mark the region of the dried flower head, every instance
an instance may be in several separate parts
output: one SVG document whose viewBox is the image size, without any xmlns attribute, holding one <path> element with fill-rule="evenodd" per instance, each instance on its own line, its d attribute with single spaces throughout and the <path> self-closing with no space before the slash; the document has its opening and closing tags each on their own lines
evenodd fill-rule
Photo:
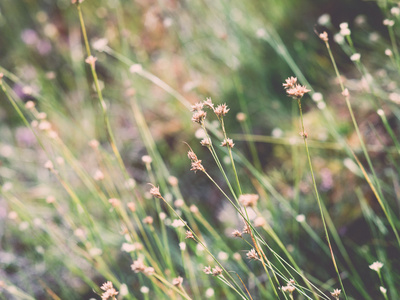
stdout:
<svg viewBox="0 0 400 300">
<path fill-rule="evenodd" d="M 373 263 L 368 267 L 371 269 L 377 272 L 380 272 L 380 270 L 383 266 L 384 264 L 378 261 L 377 261 Z"/>
<path fill-rule="evenodd" d="M 303 97 L 303 95 L 311 91 L 306 88 L 306 87 L 299 84 L 298 84 L 293 87 L 286 90 L 287 95 L 295 99 L 299 99 Z"/>
<path fill-rule="evenodd" d="M 217 276 L 221 275 L 223 270 L 218 266 L 216 266 L 216 267 L 212 269 L 212 274 L 213 276 Z"/>
<path fill-rule="evenodd" d="M 191 106 L 191 111 L 195 112 L 197 111 L 201 111 L 203 108 L 204 104 L 200 102 L 198 102 Z"/>
<path fill-rule="evenodd" d="M 159 190 L 159 187 L 157 187 L 153 185 L 152 186 L 150 190 L 150 194 L 155 197 L 158 198 L 160 198 L 161 200 L 162 196 Z"/>
<path fill-rule="evenodd" d="M 322 41 L 327 42 L 329 41 L 328 35 L 329 34 L 325 31 L 321 33 L 320 32 L 319 37 Z"/>
<path fill-rule="evenodd" d="M 241 238 L 242 237 L 242 233 L 238 230 L 234 230 L 232 233 L 233 236 L 236 237 Z"/>
<path fill-rule="evenodd" d="M 199 171 L 205 172 L 205 169 L 201 163 L 201 160 L 196 160 L 198 161 L 192 161 L 192 165 L 191 163 L 192 168 L 189 170 L 192 170 L 196 172 Z"/>
<path fill-rule="evenodd" d="M 173 279 L 172 282 L 173 285 L 179 287 L 182 285 L 183 279 L 181 276 L 177 276 L 179 277 Z"/>
<path fill-rule="evenodd" d="M 197 161 L 198 159 L 196 154 L 191 150 L 189 150 L 187 156 L 188 154 L 188 158 L 192 161 Z"/>
<path fill-rule="evenodd" d="M 200 143 L 202 146 L 208 147 L 212 144 L 210 144 L 210 140 L 207 138 L 203 138 L 205 139 L 202 139 Z"/>
<path fill-rule="evenodd" d="M 143 260 L 139 258 L 140 259 L 135 260 L 131 266 L 131 269 L 136 273 L 144 272 L 145 268 L 146 270 L 146 265 L 145 267 Z"/>
<path fill-rule="evenodd" d="M 338 300 L 341 293 L 341 290 L 340 289 L 336 289 L 332 292 L 331 293 L 332 297 L 333 297 L 337 300 Z"/>
<path fill-rule="evenodd" d="M 192 121 L 200 124 L 201 125 L 203 124 L 204 120 L 206 117 L 207 113 L 205 111 L 202 110 L 194 112 L 193 116 L 192 117 Z"/>
<path fill-rule="evenodd" d="M 214 109 L 214 104 L 212 102 L 211 98 L 210 97 L 206 98 L 207 99 L 203 102 L 204 106 L 208 107 L 206 108 Z"/>
<path fill-rule="evenodd" d="M 119 295 L 118 294 L 118 292 L 113 288 L 107 290 L 102 294 L 101 298 L 102 300 L 115 299 L 115 296 Z"/>
<path fill-rule="evenodd" d="M 246 255 L 248 259 L 252 259 L 256 260 L 260 259 L 258 258 L 258 254 L 256 252 L 254 248 L 249 251 L 248 252 Z"/>
<path fill-rule="evenodd" d="M 111 289 L 113 288 L 113 285 L 111 281 L 107 281 L 107 282 L 103 284 L 100 288 L 104 291 L 108 291 L 106 290 Z"/>
<path fill-rule="evenodd" d="M 233 148 L 234 146 L 233 140 L 229 138 L 225 139 L 224 140 L 221 144 L 221 146 L 226 147 Z"/>
<path fill-rule="evenodd" d="M 188 230 L 186 232 L 185 239 L 191 238 L 191 239 L 195 240 L 195 238 L 192 232 Z"/>
<path fill-rule="evenodd" d="M 259 195 L 255 194 L 243 194 L 239 196 L 239 202 L 245 207 L 252 207 L 256 205 L 259 198 Z"/>
<path fill-rule="evenodd" d="M 286 89 L 290 89 L 294 87 L 297 83 L 297 78 L 295 77 L 291 77 L 287 78 L 283 84 L 284 88 Z"/>
<path fill-rule="evenodd" d="M 205 268 L 204 266 L 203 272 L 206 274 L 212 274 L 211 266 L 206 266 Z"/>
<path fill-rule="evenodd" d="M 289 284 L 286 286 L 282 286 L 281 289 L 283 292 L 287 292 L 291 294 L 295 291 L 295 287 L 293 285 Z"/>
<path fill-rule="evenodd" d="M 248 225 L 246 224 L 245 224 L 242 231 L 242 234 L 250 234 L 250 229 Z"/>
<path fill-rule="evenodd" d="M 230 110 L 227 106 L 226 104 L 220 104 L 222 105 L 218 105 L 214 110 L 214 112 L 217 116 L 218 117 L 222 117 L 226 115 L 229 111 Z"/>
</svg>

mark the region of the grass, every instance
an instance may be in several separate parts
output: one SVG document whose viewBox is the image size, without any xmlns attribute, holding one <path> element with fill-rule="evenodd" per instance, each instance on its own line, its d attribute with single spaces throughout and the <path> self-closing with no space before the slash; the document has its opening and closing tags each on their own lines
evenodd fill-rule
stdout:
<svg viewBox="0 0 400 300">
<path fill-rule="evenodd" d="M 66 0 L 47 5 L 33 2 L 0 4 L 1 60 L 1 162 L 0 299 L 302 299 L 397 299 L 399 295 L 399 185 L 399 98 L 397 81 L 400 69 L 397 41 L 399 7 L 385 1 L 364 4 L 374 13 L 342 20 L 322 16 L 324 3 L 284 1 L 271 5 L 255 0 L 233 3 L 226 1 L 163 2 L 85 1 L 73 4 Z M 286 93 L 282 85 L 289 76 L 297 77 L 297 83 L 286 81 Z M 381 27 L 371 22 L 370 17 L 383 19 Z M 311 20 L 301 19 L 305 13 Z"/>
</svg>

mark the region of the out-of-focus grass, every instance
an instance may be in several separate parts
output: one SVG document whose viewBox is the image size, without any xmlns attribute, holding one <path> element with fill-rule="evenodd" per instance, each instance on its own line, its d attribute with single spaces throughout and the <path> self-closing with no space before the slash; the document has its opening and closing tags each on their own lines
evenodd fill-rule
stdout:
<svg viewBox="0 0 400 300">
<path fill-rule="evenodd" d="M 243 226 L 240 218 L 215 186 L 202 174 L 190 174 L 184 141 L 191 145 L 212 177 L 228 192 L 228 187 L 209 154 L 197 145 L 201 132 L 191 121 L 187 106 L 210 96 L 216 104 L 227 103 L 231 110 L 224 120 L 229 135 L 235 141 L 234 156 L 243 192 L 260 194 L 259 204 L 249 217 L 259 214 L 267 223 L 259 230 L 267 244 L 293 266 L 297 264 L 307 277 L 326 294 L 339 286 L 323 235 L 321 221 L 312 190 L 312 184 L 301 139 L 297 105 L 283 94 L 282 81 L 293 74 L 313 90 L 313 100 L 303 99 L 305 124 L 319 191 L 326 208 L 328 226 L 347 296 L 351 299 L 382 297 L 378 287 L 383 285 L 394 300 L 397 296 L 399 246 L 370 186 L 381 186 L 381 195 L 398 229 L 398 102 L 396 55 L 385 26 L 380 25 L 385 16 L 398 20 L 388 9 L 371 2 L 360 6 L 338 2 L 333 5 L 326 1 L 165 1 L 84 1 L 81 5 L 93 54 L 97 57 L 96 68 L 117 145 L 131 180 L 124 177 L 111 150 L 89 67 L 84 62 L 86 57 L 77 11 L 69 2 L 5 1 L 0 3 L 1 65 L 7 90 L 16 101 L 29 122 L 37 120 L 44 130 L 36 130 L 45 152 L 2 93 L 1 156 L 2 188 L 0 278 L 5 296 L 23 300 L 23 292 L 35 298 L 76 299 L 94 296 L 103 282 L 109 279 L 126 299 L 179 297 L 175 290 L 171 296 L 157 280 L 133 272 L 128 266 L 140 256 L 169 282 L 179 275 L 184 277 L 184 288 L 193 299 L 214 298 L 237 299 L 238 295 L 217 279 L 203 273 L 202 268 L 213 263 L 208 254 L 192 240 L 184 240 L 184 228 L 171 226 L 176 215 L 148 193 L 148 182 L 159 185 L 164 196 L 203 240 L 225 268 L 238 273 L 254 299 L 275 298 L 260 262 L 248 262 L 244 253 L 251 249 L 243 241 L 231 239 L 232 230 Z M 313 32 L 319 15 L 326 12 L 332 14 L 332 23 L 315 28 L 329 31 L 332 49 L 351 95 L 351 102 L 378 180 L 374 179 L 362 151 L 324 45 Z M 333 42 L 333 34 L 339 31 L 338 24 L 345 21 L 350 23 L 354 48 Z M 278 286 L 285 285 L 291 271 L 265 248 L 268 257 L 284 275 Z M 376 260 L 384 261 L 383 281 L 378 285 L 376 275 L 367 266 Z M 373 180 L 369 186 L 348 149 L 354 151 Z M 235 180 L 226 151 L 218 151 L 233 187 Z M 216 134 L 215 147 L 219 149 L 220 128 L 209 112 L 209 130 Z M 55 163 L 56 175 L 42 167 L 49 158 Z M 22 104 L 33 99 L 38 111 L 28 111 Z M 123 243 L 136 245 L 129 254 L 120 250 Z M 353 62 L 348 58 L 355 52 L 361 53 L 361 63 Z M 52 128 L 48 130 L 39 112 L 45 112 Z M 114 207 L 107 201 L 111 198 L 121 199 L 122 205 Z M 246 122 L 235 119 L 238 112 L 246 113 Z M 98 148 L 87 145 L 93 138 L 101 142 Z M 152 215 L 155 224 L 149 225 L 141 220 Z M 385 57 L 384 50 L 392 48 L 395 57 Z M 133 214 L 126 206 L 134 201 L 137 210 Z M 171 183 L 171 175 L 179 178 L 179 187 Z M 151 155 L 152 164 L 145 163 L 143 155 Z M 364 22 L 358 11 L 368 14 Z M 295 281 L 306 287 L 298 276 Z M 194 212 L 193 203 L 201 212 Z"/>
</svg>

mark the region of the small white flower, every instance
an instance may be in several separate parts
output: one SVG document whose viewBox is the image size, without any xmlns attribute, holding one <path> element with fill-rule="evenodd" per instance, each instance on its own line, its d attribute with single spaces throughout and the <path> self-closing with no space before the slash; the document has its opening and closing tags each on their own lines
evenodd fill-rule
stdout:
<svg viewBox="0 0 400 300">
<path fill-rule="evenodd" d="M 305 221 L 306 219 L 304 214 L 300 214 L 296 216 L 296 221 L 300 223 Z"/>
<path fill-rule="evenodd" d="M 400 8 L 398 7 L 392 7 L 390 11 L 392 15 L 397 16 L 399 16 L 400 14 Z"/>
<path fill-rule="evenodd" d="M 358 53 L 354 53 L 354 54 L 350 56 L 351 61 L 357 62 L 360 61 L 361 55 Z"/>
<path fill-rule="evenodd" d="M 175 219 L 172 223 L 171 226 L 175 228 L 182 227 L 183 227 L 187 224 L 186 223 L 179 219 Z"/>
<path fill-rule="evenodd" d="M 139 64 L 134 64 L 130 67 L 129 71 L 132 73 L 140 73 L 143 69 L 141 65 Z"/>
<path fill-rule="evenodd" d="M 214 296 L 214 289 L 210 288 L 208 288 L 205 293 L 206 298 L 210 298 Z"/>
<path fill-rule="evenodd" d="M 140 292 L 144 294 L 150 293 L 149 292 L 149 288 L 147 286 L 143 286 L 140 288 Z"/>
<path fill-rule="evenodd" d="M 181 251 L 185 251 L 186 249 L 186 243 L 184 242 L 180 242 L 179 245 Z"/>
<path fill-rule="evenodd" d="M 393 55 L 393 53 L 390 49 L 386 49 L 385 51 L 385 55 L 389 56 L 390 57 L 394 56 Z"/>
<path fill-rule="evenodd" d="M 343 35 L 342 35 L 338 33 L 334 35 L 334 41 L 339 44 L 343 44 L 345 40 L 344 39 Z"/>
<path fill-rule="evenodd" d="M 368 267 L 371 269 L 377 272 L 379 272 L 382 267 L 383 267 L 383 263 L 382 263 L 378 261 L 377 261 L 373 263 Z"/>
<path fill-rule="evenodd" d="M 387 293 L 387 289 L 382 286 L 380 286 L 380 290 L 382 294 L 386 294 Z"/>
<path fill-rule="evenodd" d="M 383 21 L 383 25 L 390 27 L 394 26 L 394 22 L 395 24 L 394 20 L 386 19 Z"/>
<path fill-rule="evenodd" d="M 123 243 L 121 249 L 122 251 L 130 253 L 128 252 L 132 252 L 136 250 L 136 248 L 134 244 L 127 243 Z"/>
<path fill-rule="evenodd" d="M 321 94 L 322 93 L 316 92 L 312 95 L 312 100 L 316 102 L 322 101 L 323 99 L 323 95 Z"/>
<path fill-rule="evenodd" d="M 325 14 L 321 15 L 318 19 L 317 23 L 322 26 L 326 26 L 330 24 L 331 23 L 331 19 L 329 14 Z"/>
</svg>

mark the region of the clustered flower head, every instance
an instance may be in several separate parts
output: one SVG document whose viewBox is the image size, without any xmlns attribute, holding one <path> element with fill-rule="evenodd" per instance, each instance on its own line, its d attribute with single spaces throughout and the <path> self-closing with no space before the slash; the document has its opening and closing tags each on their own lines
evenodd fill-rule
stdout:
<svg viewBox="0 0 400 300">
<path fill-rule="evenodd" d="M 245 207 L 251 207 L 256 206 L 257 202 L 259 198 L 259 195 L 255 194 L 243 194 L 239 196 L 239 202 Z"/>
<path fill-rule="evenodd" d="M 284 81 L 286 82 L 282 84 L 286 90 L 287 95 L 295 99 L 300 99 L 307 93 L 311 91 L 306 88 L 306 87 L 301 85 L 297 83 L 297 78 L 295 77 L 290 77 Z"/>
<path fill-rule="evenodd" d="M 158 198 L 162 198 L 162 196 L 159 190 L 159 187 L 154 186 L 153 184 L 150 190 L 150 194 L 155 197 Z"/>
<path fill-rule="evenodd" d="M 191 231 L 187 230 L 185 234 L 185 239 L 191 238 L 191 239 L 195 240 L 193 233 Z"/>
<path fill-rule="evenodd" d="M 102 285 L 101 288 L 104 291 L 101 297 L 102 300 L 112 299 L 116 299 L 114 298 L 117 294 L 118 296 L 118 293 L 113 286 L 112 282 L 108 281 Z"/>
<path fill-rule="evenodd" d="M 232 233 L 233 236 L 236 237 L 241 238 L 242 237 L 242 233 L 238 230 L 234 230 Z"/>
<path fill-rule="evenodd" d="M 251 249 L 246 255 L 248 259 L 252 259 L 256 260 L 260 259 L 258 257 L 257 251 L 256 253 L 255 249 Z"/>
<path fill-rule="evenodd" d="M 205 274 L 212 274 L 214 276 L 218 276 L 222 274 L 223 270 L 218 266 L 214 267 L 216 268 L 211 269 L 211 266 L 206 266 L 203 270 Z"/>
<path fill-rule="evenodd" d="M 228 138 L 226 138 L 221 144 L 222 147 L 226 147 L 233 148 L 235 144 L 234 144 L 232 139 Z"/>
<path fill-rule="evenodd" d="M 92 56 L 91 54 L 90 56 L 85 59 L 85 62 L 90 65 L 94 67 L 95 63 L 97 60 L 97 58 Z"/>
<path fill-rule="evenodd" d="M 205 172 L 205 169 L 201 163 L 201 160 L 198 159 L 195 153 L 191 150 L 189 150 L 188 153 L 188 157 L 191 161 L 191 166 L 193 167 L 190 169 L 196 172 L 196 171 L 200 171 Z"/>
<path fill-rule="evenodd" d="M 341 290 L 340 289 L 336 289 L 332 292 L 331 293 L 332 297 L 333 297 L 337 300 L 338 300 L 341 293 Z"/>
<path fill-rule="evenodd" d="M 177 276 L 179 277 L 173 279 L 172 282 L 173 285 L 179 287 L 182 285 L 183 279 L 181 276 Z"/>
<path fill-rule="evenodd" d="M 325 42 L 328 42 L 329 38 L 328 40 L 328 33 L 325 31 L 321 33 L 320 32 L 319 37 L 320 39 Z"/>
<path fill-rule="evenodd" d="M 140 259 L 135 260 L 131 266 L 131 269 L 136 273 L 142 273 L 148 276 L 150 276 L 154 274 L 154 268 L 145 266 L 145 265 L 142 259 L 138 258 Z"/>
<path fill-rule="evenodd" d="M 199 111 L 195 111 L 192 117 L 192 121 L 200 124 L 201 125 L 202 125 L 206 117 L 207 113 L 205 111 L 201 110 Z"/>
<path fill-rule="evenodd" d="M 226 104 L 220 104 L 222 105 L 218 105 L 214 110 L 214 112 L 217 116 L 218 117 L 222 117 L 226 115 L 229 111 L 230 110 L 227 106 Z"/>
<path fill-rule="evenodd" d="M 287 292 L 291 294 L 295 291 L 294 280 L 289 280 L 286 286 L 282 286 L 281 289 L 283 292 Z"/>
</svg>

